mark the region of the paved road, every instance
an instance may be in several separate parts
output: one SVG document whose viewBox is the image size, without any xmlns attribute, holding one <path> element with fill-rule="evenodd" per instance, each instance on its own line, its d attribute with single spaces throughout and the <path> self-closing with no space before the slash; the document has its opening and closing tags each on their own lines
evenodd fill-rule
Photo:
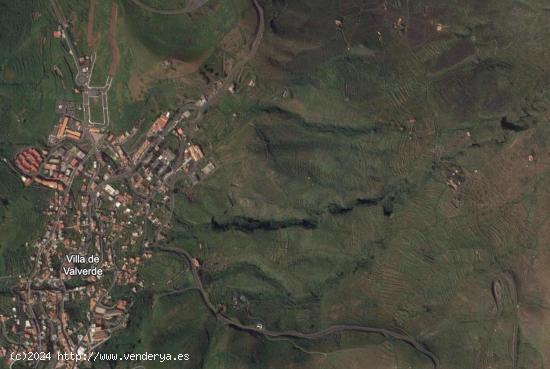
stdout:
<svg viewBox="0 0 550 369">
<path fill-rule="evenodd" d="M 329 335 L 337 334 L 347 332 L 357 332 L 372 333 L 382 335 L 388 338 L 392 338 L 406 343 L 425 356 L 432 362 L 434 369 L 438 369 L 440 366 L 439 360 L 436 355 L 429 350 L 414 338 L 405 334 L 386 329 L 367 326 L 346 324 L 340 325 L 334 325 L 319 331 L 307 333 L 292 330 L 284 331 L 272 331 L 264 328 L 262 329 L 252 326 L 245 325 L 234 319 L 222 313 L 212 302 L 202 283 L 197 269 L 194 267 L 192 254 L 183 249 L 173 247 L 157 246 L 154 249 L 184 256 L 187 261 L 192 273 L 196 288 L 200 293 L 204 303 L 215 317 L 225 325 L 230 326 L 239 330 L 262 335 L 268 338 L 294 338 L 312 340 L 319 339 Z"/>
<path fill-rule="evenodd" d="M 236 77 L 243 67 L 252 60 L 255 56 L 263 39 L 265 28 L 265 21 L 263 9 L 257 0 L 252 0 L 257 16 L 257 22 L 255 38 L 250 47 L 249 51 L 245 57 L 237 62 L 225 79 L 222 86 L 214 96 L 211 96 L 208 102 L 199 112 L 200 114 L 221 95 L 219 92 L 225 92 L 234 81 Z"/>
<path fill-rule="evenodd" d="M 357 332 L 374 333 L 405 342 L 430 359 L 435 369 L 439 368 L 439 360 L 433 353 L 412 337 L 405 334 L 381 328 L 357 325 L 334 325 L 316 332 L 301 332 L 292 330 L 284 331 L 273 331 L 243 324 L 237 320 L 222 313 L 212 302 L 203 285 L 197 270 L 192 263 L 193 258 L 186 250 L 170 247 L 155 247 L 160 251 L 173 253 L 184 256 L 190 266 L 195 284 L 205 304 L 216 318 L 224 324 L 239 330 L 261 335 L 268 338 L 299 339 L 315 340 L 329 335 L 347 332 Z M 225 91 L 242 67 L 254 57 L 262 41 L 265 27 L 265 23 L 263 10 L 257 0 L 252 0 L 257 14 L 258 21 L 255 38 L 247 55 L 237 63 L 225 80 L 219 92 Z M 191 1 L 185 8 L 169 10 L 163 10 L 150 7 L 138 0 L 132 0 L 135 4 L 148 11 L 155 13 L 168 15 L 189 13 L 205 5 L 208 0 Z M 126 172 L 111 178 L 103 183 L 112 182 L 127 178 L 135 171 L 135 167 Z M 201 120 L 206 107 L 199 110 L 195 121 Z M 216 94 L 208 103 L 209 106 L 220 94 Z M 57 4 L 55 0 L 51 0 L 55 10 Z M 66 194 L 72 183 L 72 177 L 65 193 Z M 89 154 L 84 161 L 88 160 Z"/>
<path fill-rule="evenodd" d="M 193 265 L 193 257 L 186 250 L 172 247 L 159 247 L 155 249 L 166 252 L 176 253 L 185 257 L 191 269 L 196 288 L 199 292 L 205 304 L 216 318 L 223 323 L 236 329 L 257 334 L 262 335 L 268 338 L 285 338 L 289 339 L 293 338 L 313 340 L 322 338 L 329 335 L 347 332 L 361 332 L 378 334 L 404 342 L 411 346 L 416 350 L 424 355 L 432 362 L 434 369 L 438 369 L 440 365 L 439 360 L 436 355 L 429 350 L 414 338 L 405 334 L 382 328 L 357 325 L 334 325 L 320 331 L 307 333 L 292 330 L 286 331 L 273 331 L 265 329 L 260 329 L 254 326 L 245 325 L 234 319 L 224 314 L 211 302 L 210 298 L 203 285 L 197 270 Z M 263 9 L 257 0 L 252 0 L 257 14 L 258 23 L 255 38 L 246 57 L 239 61 L 232 71 L 227 77 L 222 87 L 218 91 L 225 91 L 238 71 L 254 57 L 262 41 L 265 28 L 265 23 Z M 200 119 L 206 107 L 200 110 L 196 120 Z M 214 99 L 212 97 L 207 104 L 210 105 Z M 219 97 L 218 93 L 213 97 Z M 138 0 L 131 0 L 135 2 Z"/>
</svg>

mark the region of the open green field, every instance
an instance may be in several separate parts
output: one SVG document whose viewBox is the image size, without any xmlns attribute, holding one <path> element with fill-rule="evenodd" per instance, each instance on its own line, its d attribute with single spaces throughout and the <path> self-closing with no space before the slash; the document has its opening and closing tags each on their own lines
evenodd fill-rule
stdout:
<svg viewBox="0 0 550 369">
<path fill-rule="evenodd" d="M 253 66 L 260 82 L 254 89 L 246 88 L 237 96 L 227 96 L 207 117 L 195 139 L 214 154 L 220 169 L 190 196 L 178 193 L 174 228 L 167 243 L 185 248 L 205 262 L 202 275 L 213 300 L 244 323 L 254 324 L 260 319 L 271 330 L 315 331 L 333 324 L 351 323 L 390 328 L 412 334 L 438 355 L 444 368 L 543 367 L 548 358 L 531 322 L 542 314 L 532 293 L 544 288 L 545 282 L 530 275 L 525 264 L 545 252 L 546 206 L 535 200 L 541 194 L 548 175 L 548 93 L 542 83 L 549 68 L 541 66 L 549 59 L 539 42 L 550 30 L 540 22 L 547 18 L 535 4 L 516 5 L 506 2 L 431 5 L 424 16 L 419 3 L 409 4 L 408 32 L 395 32 L 391 22 L 403 14 L 405 5 L 394 4 L 383 16 L 370 1 L 356 8 L 327 2 L 322 10 L 312 3 L 300 2 L 283 6 L 266 4 L 273 16 L 264 51 L 269 56 L 257 58 Z M 246 347 L 260 365 L 291 367 L 431 367 L 426 360 L 400 343 L 363 336 L 350 341 L 343 335 L 316 342 L 296 342 L 306 350 L 331 354 L 304 354 L 288 343 L 267 343 L 268 352 L 251 345 Z M 499 274 L 509 269 L 520 282 L 537 284 L 519 299 L 529 308 L 498 312 L 490 288 Z M 233 362 L 235 351 L 218 347 L 214 368 Z M 502 25 L 515 13 L 515 24 L 528 24 L 520 37 Z M 526 329 L 516 350 L 512 347 L 515 320 Z M 338 14 L 344 14 L 344 35 L 328 26 Z M 361 350 L 366 350 L 380 362 L 369 364 Z M 511 351 L 519 352 L 514 365 Z M 536 165 L 527 161 L 534 154 Z M 278 351 L 276 360 L 268 351 Z M 444 31 L 435 30 L 440 22 Z"/>
</svg>

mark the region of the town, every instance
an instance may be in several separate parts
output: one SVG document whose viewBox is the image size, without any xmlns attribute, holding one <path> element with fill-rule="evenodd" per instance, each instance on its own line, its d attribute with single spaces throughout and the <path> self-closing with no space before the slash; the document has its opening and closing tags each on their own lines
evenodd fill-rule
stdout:
<svg viewBox="0 0 550 369">
<path fill-rule="evenodd" d="M 211 175 L 217 168 L 200 145 L 193 143 L 190 135 L 202 113 L 207 98 L 203 95 L 195 102 L 173 111 L 161 112 L 143 133 L 137 129 L 117 134 L 108 131 L 108 125 L 91 122 L 85 103 L 90 94 L 88 82 L 81 83 L 83 76 L 90 81 L 95 56 L 83 56 L 75 63 L 79 71 L 75 82 L 83 97 L 83 104 L 72 101 L 58 101 L 54 107 L 59 119 L 53 123 L 46 147 L 25 147 L 18 152 L 12 163 L 24 186 L 39 186 L 53 192 L 45 213 L 49 220 L 42 238 L 32 245 L 32 274 L 21 278 L 13 300 L 14 306 L 10 315 L 0 315 L 10 345 L 0 348 L 0 354 L 9 359 L 8 353 L 48 351 L 81 354 L 89 352 L 109 339 L 113 332 L 126 326 L 131 299 L 117 297 L 116 288 L 128 288 L 135 293 L 143 286 L 138 267 L 152 257 L 151 243 L 164 238 L 174 206 L 173 192 L 175 187 L 190 188 Z M 71 46 L 70 40 L 61 27 L 60 36 Z M 75 363 L 59 362 L 56 367 L 71 367 Z"/>
<path fill-rule="evenodd" d="M 23 147 L 11 161 L 4 160 L 19 176 L 24 186 L 37 186 L 51 192 L 48 207 L 44 212 L 48 220 L 42 236 L 29 245 L 32 265 L 30 275 L 19 276 L 19 283 L 13 290 L 13 306 L 9 314 L 0 315 L 6 344 L 0 347 L 0 357 L 4 356 L 8 365 L 14 364 L 13 353 L 50 352 L 55 357 L 60 353 L 73 353 L 54 363 L 55 368 L 76 368 L 79 364 L 73 359 L 76 354 L 88 354 L 111 338 L 115 332 L 126 327 L 135 294 L 144 288 L 144 281 L 140 274 L 141 266 L 152 258 L 155 243 L 166 239 L 174 211 L 176 191 L 187 192 L 217 171 L 216 161 L 193 138 L 209 106 L 224 92 L 235 94 L 239 88 L 235 80 L 244 64 L 256 53 L 263 34 L 262 9 L 254 0 L 260 24 L 253 42 L 245 57 L 227 70 L 223 79 L 211 80 L 203 94 L 169 111 L 161 111 L 145 125 L 137 124 L 129 131 L 119 132 L 109 130 L 117 124 L 110 119 L 108 97 L 114 77 L 109 73 L 103 86 L 90 86 L 97 55 L 78 55 L 69 28 L 69 24 L 56 1 L 52 0 L 53 9 L 59 24 L 51 35 L 64 45 L 74 64 L 74 92 L 82 101 L 58 100 L 53 107 L 57 115 L 45 144 L 40 147 Z M 199 260 L 191 257 L 190 262 L 195 271 L 202 266 Z M 252 89 L 255 85 L 255 79 L 250 79 L 247 84 Z"/>
<path fill-rule="evenodd" d="M 192 143 L 186 132 L 186 123 L 191 121 L 193 114 L 192 108 L 181 111 L 161 113 L 135 145 L 135 149 L 128 151 L 125 145 L 139 133 L 135 130 L 116 135 L 81 121 L 77 115 L 80 110 L 75 103 L 59 102 L 57 106 L 61 114 L 57 123 L 53 124 L 47 148 L 28 147 L 21 150 L 13 161 L 25 186 L 40 186 L 53 191 L 46 214 L 50 219 L 43 236 L 33 247 L 35 268 L 31 277 L 21 279 L 16 298 L 17 304 L 11 316 L 0 316 L 2 322 L 13 335 L 24 331 L 22 345 L 29 352 L 46 349 L 50 344 L 56 352 L 86 353 L 109 339 L 112 332 L 125 326 L 130 301 L 112 298 L 111 290 L 117 286 L 126 286 L 135 292 L 142 287 L 138 267 L 151 257 L 150 240 L 162 239 L 166 224 L 163 214 L 170 212 L 170 190 L 176 182 L 186 187 L 192 187 L 211 174 L 217 168 L 207 157 L 200 146 Z M 0 354 L 22 350 L 15 342 L 12 347 L 1 347 Z M 69 105 L 72 109 L 60 109 Z"/>
</svg>

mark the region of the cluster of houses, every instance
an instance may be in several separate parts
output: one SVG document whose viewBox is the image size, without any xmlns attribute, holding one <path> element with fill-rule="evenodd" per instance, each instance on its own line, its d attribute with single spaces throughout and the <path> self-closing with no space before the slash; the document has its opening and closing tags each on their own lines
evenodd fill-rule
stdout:
<svg viewBox="0 0 550 369">
<path fill-rule="evenodd" d="M 73 146 L 69 148 L 61 146 L 54 149 L 50 152 L 46 150 L 39 150 L 31 147 L 23 150 L 18 153 L 15 160 L 15 165 L 21 174 L 21 179 L 26 186 L 36 183 L 53 190 L 64 191 L 69 182 L 72 175 L 82 169 L 81 163 L 86 154 L 80 148 Z"/>
<path fill-rule="evenodd" d="M 168 201 L 168 178 L 179 173 L 192 186 L 216 170 L 214 164 L 207 159 L 201 146 L 191 142 L 179 123 L 191 116 L 190 111 L 179 112 L 172 116 L 168 111 L 156 118 L 134 150 L 125 149 L 129 140 L 137 131 L 115 135 L 96 128 L 83 125 L 74 115 L 80 109 L 76 105 L 64 102 L 57 105 L 60 118 L 49 138 L 49 149 L 25 148 L 18 153 L 13 162 L 25 185 L 36 184 L 54 190 L 45 213 L 48 220 L 44 234 L 33 246 L 35 250 L 31 259 L 36 268 L 31 278 L 21 278 L 12 314 L 0 315 L 0 320 L 7 328 L 7 334 L 22 338 L 21 343 L 27 352 L 38 351 L 46 338 L 54 352 L 88 352 L 97 345 L 109 339 L 112 331 L 126 324 L 129 302 L 120 298 L 116 300 L 110 297 L 111 286 L 127 286 L 134 292 L 143 287 L 139 267 L 153 256 L 144 232 L 150 223 L 155 232 L 157 240 L 164 236 L 161 232 L 166 225 L 162 220 L 167 208 L 160 203 L 147 200 L 156 194 L 164 194 L 164 201 Z M 101 268 L 101 273 L 67 273 L 87 267 L 64 256 L 84 253 L 101 256 L 94 268 Z M 0 348 L 0 355 L 22 349 L 16 343 Z M 96 144 L 100 138 L 105 138 L 100 150 L 91 153 L 90 144 Z M 121 174 L 128 173 L 127 179 L 110 181 Z M 35 311 L 35 317 L 29 317 L 27 311 Z M 165 139 L 171 133 L 175 138 Z"/>
</svg>

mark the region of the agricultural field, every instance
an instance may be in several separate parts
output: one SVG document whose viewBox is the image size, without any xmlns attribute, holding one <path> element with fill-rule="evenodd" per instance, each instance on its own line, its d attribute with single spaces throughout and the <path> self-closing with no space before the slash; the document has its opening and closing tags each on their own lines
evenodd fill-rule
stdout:
<svg viewBox="0 0 550 369">
<path fill-rule="evenodd" d="M 540 369 L 549 367 L 550 289 L 549 279 L 550 201 L 550 53 L 545 43 L 550 37 L 550 7 L 542 0 L 438 1 L 260 0 L 266 30 L 255 56 L 233 75 L 232 70 L 248 51 L 258 29 L 254 1 L 213 0 L 189 13 L 163 14 L 190 5 L 186 0 L 58 1 L 74 27 L 71 31 L 79 53 L 97 56 L 91 84 L 102 87 L 109 75 L 113 81 L 108 93 L 111 133 L 138 131 L 123 147 L 130 153 L 141 144 L 152 121 L 165 111 L 173 111 L 209 92 L 215 83 L 230 75 L 235 83 L 207 107 L 200 122 L 184 129 L 216 165 L 215 172 L 191 188 L 178 181 L 170 195 L 174 200 L 164 234 L 150 242 L 153 255 L 139 270 L 142 287 L 113 290 L 113 296 L 131 301 L 128 323 L 100 348 L 103 352 L 189 353 L 189 362 L 139 362 L 141 368 L 333 368 Z M 14 3 L 0 2 L 0 156 L 11 160 L 23 147 L 44 145 L 56 121 L 55 104 L 58 100 L 81 101 L 74 87 L 75 67 L 62 43 L 51 35 L 58 25 L 47 1 L 22 1 Z M 50 192 L 34 186 L 24 188 L 8 161 L 0 163 L 0 313 L 9 314 L 9 277 L 31 272 L 29 243 L 41 236 Z M 411 343 L 391 335 L 348 330 L 316 337 L 271 336 L 265 332 L 302 332 L 306 335 L 343 325 L 388 330 L 412 338 L 437 358 L 437 364 Z M 184 254 L 172 250 L 184 250 L 197 259 L 201 289 Z M 95 368 L 136 368 L 136 362 L 93 363 Z M 101 100 L 93 101 L 92 117 L 101 116 Z M 83 319 L 85 307 L 68 305 Z"/>
<path fill-rule="evenodd" d="M 544 252 L 544 241 L 538 235 L 544 228 L 543 204 L 538 201 L 547 176 L 548 96 L 543 85 L 548 68 L 542 66 L 549 56 L 536 41 L 550 30 L 536 20 L 536 4 L 515 5 L 511 2 L 476 5 L 430 4 L 426 15 L 420 6 L 409 4 L 407 31 L 397 31 L 392 27 L 405 10 L 397 1 L 386 12 L 375 10 L 375 3 L 361 5 L 327 3 L 323 9 L 306 2 L 279 5 L 275 2 L 266 6 L 274 15 L 260 55 L 251 66 L 259 79 L 255 89 L 244 87 L 240 95 L 223 98 L 197 136 L 203 146 L 213 149 L 221 165 L 216 175 L 191 193 L 180 193 L 169 243 L 186 249 L 205 262 L 203 272 L 211 297 L 244 323 L 255 324 L 258 318 L 272 330 L 316 331 L 335 323 L 366 324 L 412 333 L 438 355 L 444 368 L 499 367 L 545 367 L 544 345 L 531 324 L 543 315 L 535 291 L 519 293 L 519 309 L 509 299 L 502 311 L 490 288 L 503 273 L 512 273 L 515 283 L 539 284 L 528 271 Z M 278 367 L 371 367 L 360 357 L 370 351 L 379 361 L 374 367 L 430 367 L 430 363 L 403 344 L 372 337 L 349 338 L 345 333 L 336 341 L 296 342 L 308 355 L 288 342 L 263 342 L 278 352 Z M 513 13 L 517 22 L 529 25 L 520 36 L 503 26 Z M 250 349 L 258 360 L 275 358 L 257 347 Z M 343 15 L 343 32 L 333 29 L 335 15 Z"/>
<path fill-rule="evenodd" d="M 26 1 L 15 4 L 0 3 L 2 22 L 0 61 L 0 157 L 11 159 L 19 149 L 44 142 L 50 130 L 57 119 L 54 111 L 55 101 L 61 98 L 72 98 L 71 85 L 71 71 L 64 58 L 64 51 L 61 46 L 43 33 L 49 26 L 51 20 L 47 12 L 47 7 Z M 4 276 L 17 275 L 28 272 L 31 264 L 27 244 L 39 237 L 44 221 L 42 211 L 47 204 L 48 192 L 37 188 L 24 189 L 17 173 L 3 163 L 0 169 L 1 178 L 0 185 L 0 270 Z M 58 66 L 59 74 L 53 72 L 53 65 Z"/>
</svg>

